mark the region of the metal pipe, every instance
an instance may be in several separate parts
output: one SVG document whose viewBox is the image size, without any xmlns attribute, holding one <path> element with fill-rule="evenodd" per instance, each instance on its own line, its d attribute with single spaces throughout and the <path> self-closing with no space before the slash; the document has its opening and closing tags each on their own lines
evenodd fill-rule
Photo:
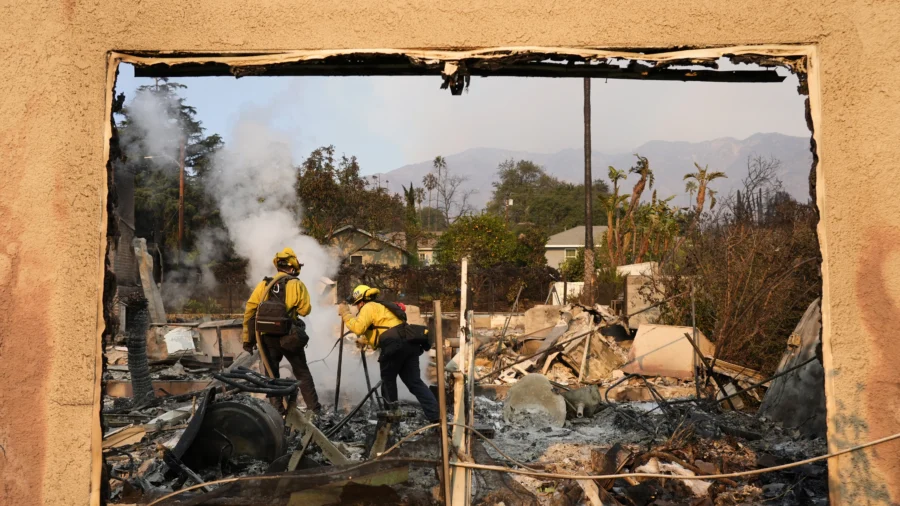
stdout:
<svg viewBox="0 0 900 506">
<path fill-rule="evenodd" d="M 368 390 L 372 390 L 371 380 L 370 379 L 366 357 L 365 348 L 360 349 L 360 354 L 365 376 Z M 377 400 L 377 405 L 381 407 L 381 409 L 384 409 L 384 403 L 380 396 L 376 391 L 375 396 Z"/>
<path fill-rule="evenodd" d="M 336 433 L 348 422 L 349 422 L 364 405 L 377 389 L 381 387 L 382 381 L 380 380 L 375 386 L 371 388 L 361 401 L 339 422 L 334 426 L 328 429 L 328 431 L 323 434 L 329 438 Z"/>
<path fill-rule="evenodd" d="M 344 340 L 344 323 L 342 320 L 338 343 L 339 353 L 338 358 L 335 393 L 334 412 L 337 413 L 339 406 L 339 398 L 342 373 L 342 360 Z"/>
<path fill-rule="evenodd" d="M 443 490 L 445 506 L 450 506 L 451 500 L 448 427 L 447 420 L 445 367 L 444 346 L 442 332 L 441 303 L 438 299 L 434 304 L 435 342 L 439 409 L 440 413 L 441 435 L 442 477 L 441 483 Z"/>
</svg>

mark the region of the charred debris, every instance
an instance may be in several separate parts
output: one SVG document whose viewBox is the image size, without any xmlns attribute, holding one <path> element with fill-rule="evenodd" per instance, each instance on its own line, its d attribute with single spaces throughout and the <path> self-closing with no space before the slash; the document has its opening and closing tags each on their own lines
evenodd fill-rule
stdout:
<svg viewBox="0 0 900 506">
<path fill-rule="evenodd" d="M 703 479 L 708 475 L 751 471 L 825 454 L 823 370 L 817 354 L 821 316 L 816 300 L 788 339 L 785 353 L 775 378 L 715 358 L 715 345 L 695 328 L 653 324 L 653 304 L 641 309 L 641 318 L 605 306 L 547 305 L 504 315 L 421 315 L 441 339 L 441 355 L 432 350 L 427 380 L 445 393 L 446 431 L 463 430 L 470 439 L 460 446 L 447 432 L 449 455 L 442 456 L 441 427 L 428 425 L 417 407 L 408 403 L 393 411 L 382 407 L 376 377 L 367 395 L 338 397 L 318 418 L 297 405 L 297 384 L 288 374 L 274 380 L 260 374 L 258 356 L 240 352 L 238 320 L 148 326 L 146 353 L 154 397 L 134 397 L 128 361 L 142 358 L 127 354 L 125 346 L 107 346 L 104 382 L 103 447 L 109 504 L 216 505 L 320 504 L 443 504 L 450 489 L 443 469 L 470 471 L 464 504 L 604 505 L 745 504 L 827 504 L 827 470 L 823 462 L 767 473 L 724 479 Z M 571 479 L 565 475 L 622 475 L 614 479 Z M 445 378 L 439 378 L 437 355 L 446 357 Z M 342 355 L 352 356 L 356 350 L 348 339 Z M 637 472 L 661 476 L 656 478 L 629 477 Z"/>
</svg>

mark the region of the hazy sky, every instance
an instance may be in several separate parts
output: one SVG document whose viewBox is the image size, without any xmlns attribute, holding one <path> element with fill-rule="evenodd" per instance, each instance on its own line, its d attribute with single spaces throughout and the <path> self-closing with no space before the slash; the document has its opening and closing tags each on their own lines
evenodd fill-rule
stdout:
<svg viewBox="0 0 900 506">
<path fill-rule="evenodd" d="M 207 133 L 220 133 L 227 142 L 240 109 L 247 107 L 268 110 L 274 125 L 293 139 L 293 150 L 298 163 L 316 146 L 334 144 L 339 152 L 358 157 L 363 173 L 385 172 L 406 165 L 480 146 L 546 153 L 583 146 L 583 83 L 581 79 L 517 78 L 473 78 L 469 91 L 458 97 L 440 89 L 439 77 L 210 77 L 177 79 L 188 87 L 183 93 L 188 104 L 195 107 Z M 744 84 L 609 80 L 592 81 L 592 140 L 595 151 L 628 152 L 649 140 L 700 141 L 724 137 L 745 138 L 757 132 L 809 136 L 804 117 L 804 98 L 797 93 L 797 78 L 791 74 L 783 83 Z M 137 87 L 154 80 L 134 78 L 132 66 L 122 64 L 116 90 L 131 100 Z"/>
</svg>

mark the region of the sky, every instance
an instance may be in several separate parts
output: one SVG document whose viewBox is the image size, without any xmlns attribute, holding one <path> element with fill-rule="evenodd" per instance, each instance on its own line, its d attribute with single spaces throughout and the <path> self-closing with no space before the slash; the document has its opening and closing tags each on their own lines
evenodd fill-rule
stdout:
<svg viewBox="0 0 900 506">
<path fill-rule="evenodd" d="M 209 77 L 174 79 L 189 87 L 182 91 L 188 105 L 194 106 L 207 134 L 220 133 L 227 143 L 240 112 L 247 107 L 267 116 L 272 126 L 291 139 L 295 162 L 299 163 L 316 147 L 333 144 L 339 153 L 358 156 L 362 174 L 384 173 L 402 166 L 481 147 L 548 153 L 583 146 L 583 79 L 490 77 L 472 79 L 469 90 L 459 97 L 440 89 L 440 77 L 375 77 Z M 632 152 L 637 146 L 652 140 L 699 142 L 724 137 L 745 138 L 755 133 L 779 133 L 798 136 L 809 136 L 804 117 L 804 97 L 797 93 L 797 78 L 781 68 L 778 72 L 789 77 L 782 83 L 694 83 L 596 79 L 592 81 L 592 149 L 609 153 Z M 124 92 L 128 103 L 139 85 L 154 83 L 150 78 L 135 78 L 132 65 L 121 65 L 115 91 Z M 722 64 L 723 69 L 749 67 Z"/>
</svg>

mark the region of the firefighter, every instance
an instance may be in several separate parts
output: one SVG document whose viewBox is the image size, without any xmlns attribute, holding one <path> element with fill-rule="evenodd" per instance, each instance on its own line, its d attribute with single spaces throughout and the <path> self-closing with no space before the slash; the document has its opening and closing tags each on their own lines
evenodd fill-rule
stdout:
<svg viewBox="0 0 900 506">
<path fill-rule="evenodd" d="M 357 315 L 353 317 L 347 304 L 341 304 L 338 308 L 338 313 L 348 330 L 359 336 L 357 344 L 364 348 L 368 346 L 380 350 L 379 361 L 382 384 L 382 395 L 392 406 L 398 401 L 397 378 L 401 379 L 408 389 L 418 400 L 428 420 L 433 424 L 440 420 L 439 408 L 436 398 L 421 378 L 419 359 L 424 350 L 422 346 L 403 337 L 398 330 L 406 321 L 405 309 L 396 304 L 376 300 L 380 290 L 363 285 L 358 285 L 346 302 L 358 308 Z"/>
<path fill-rule="evenodd" d="M 313 379 L 306 359 L 305 348 L 309 340 L 302 317 L 309 315 L 311 308 L 309 292 L 303 282 L 296 278 L 302 268 L 292 248 L 285 248 L 272 259 L 278 273 L 272 278 L 264 278 L 255 288 L 246 304 L 242 337 L 244 350 L 252 353 L 255 346 L 261 346 L 275 378 L 279 378 L 279 363 L 286 357 L 296 378 L 300 382 L 299 389 L 307 408 L 318 414 L 321 409 Z M 257 342 L 257 333 L 261 342 Z"/>
</svg>

